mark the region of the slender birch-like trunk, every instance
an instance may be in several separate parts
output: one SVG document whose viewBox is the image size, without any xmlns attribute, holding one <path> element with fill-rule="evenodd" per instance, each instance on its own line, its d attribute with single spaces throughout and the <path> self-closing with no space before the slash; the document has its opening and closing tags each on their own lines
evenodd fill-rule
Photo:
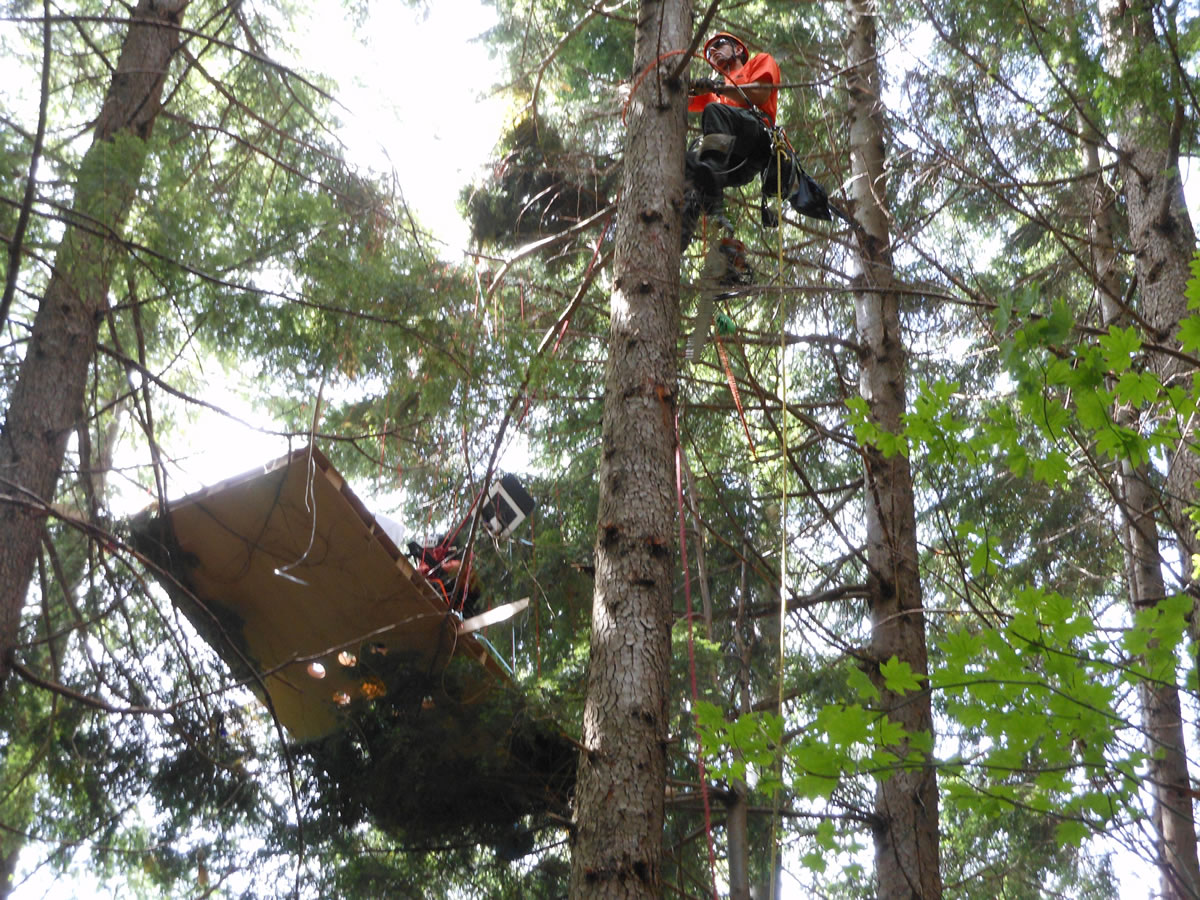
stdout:
<svg viewBox="0 0 1200 900">
<path fill-rule="evenodd" d="M 887 210 L 884 134 L 877 55 L 876 4 L 868 0 L 847 0 L 849 125 L 852 178 L 849 201 L 858 227 L 853 284 L 857 329 L 861 358 L 860 389 L 876 425 L 890 432 L 900 432 L 906 401 L 906 356 L 900 329 L 899 295 L 895 288 Z M 865 520 L 872 637 L 869 652 L 876 666 L 896 656 L 922 678 L 928 675 L 926 635 L 918 563 L 914 492 L 908 459 L 900 453 L 886 458 L 876 447 L 862 447 L 865 470 Z M 874 835 L 878 896 L 884 900 L 934 900 L 941 897 L 938 802 L 935 768 L 930 764 L 898 769 L 877 782 Z M 880 693 L 881 710 L 910 733 L 933 733 L 929 691 L 901 696 L 888 690 L 877 668 L 870 673 Z M 914 752 L 907 744 L 893 749 L 902 760 Z"/>
</svg>

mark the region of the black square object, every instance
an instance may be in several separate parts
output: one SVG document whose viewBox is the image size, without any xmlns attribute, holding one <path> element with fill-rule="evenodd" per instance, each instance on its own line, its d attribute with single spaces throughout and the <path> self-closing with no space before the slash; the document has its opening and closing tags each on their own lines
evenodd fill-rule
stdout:
<svg viewBox="0 0 1200 900">
<path fill-rule="evenodd" d="M 535 501 L 520 484 L 516 477 L 510 474 L 493 483 L 489 491 L 489 497 L 482 511 L 483 524 L 499 538 L 508 538 L 535 507 Z"/>
</svg>

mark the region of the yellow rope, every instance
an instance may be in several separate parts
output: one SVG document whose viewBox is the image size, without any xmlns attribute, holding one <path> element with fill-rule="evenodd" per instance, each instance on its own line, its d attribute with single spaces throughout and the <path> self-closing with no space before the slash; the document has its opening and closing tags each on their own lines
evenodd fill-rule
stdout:
<svg viewBox="0 0 1200 900">
<path fill-rule="evenodd" d="M 776 283 L 779 294 L 779 316 L 781 335 L 779 366 L 782 404 L 781 521 L 780 592 L 777 714 L 782 717 L 783 711 L 785 653 L 784 649 L 787 590 L 787 538 L 788 504 L 787 477 L 788 456 L 787 399 L 788 394 L 786 356 L 787 349 L 785 295 L 783 288 L 783 219 L 782 166 L 784 151 L 780 133 L 776 131 L 774 135 L 776 159 L 777 273 Z M 782 788 L 776 788 L 772 821 L 769 897 L 776 900 L 778 880 L 775 875 L 781 819 Z M 777 758 L 781 785 L 784 773 L 782 741 Z"/>
</svg>

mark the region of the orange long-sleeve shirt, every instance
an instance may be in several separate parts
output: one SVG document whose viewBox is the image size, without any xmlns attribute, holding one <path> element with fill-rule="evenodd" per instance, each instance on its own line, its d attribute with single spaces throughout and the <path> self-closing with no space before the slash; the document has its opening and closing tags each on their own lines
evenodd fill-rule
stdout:
<svg viewBox="0 0 1200 900">
<path fill-rule="evenodd" d="M 747 63 L 734 71 L 725 75 L 725 83 L 743 85 L 759 82 L 767 82 L 777 86 L 781 83 L 780 69 L 771 55 L 763 53 L 750 58 Z M 690 98 L 688 108 L 689 112 L 700 112 L 710 103 L 716 102 L 741 108 L 748 108 L 747 104 L 740 94 L 736 93 L 725 95 L 718 95 L 713 93 L 703 94 Z M 768 101 L 758 109 L 769 119 L 769 125 L 774 125 L 777 109 L 778 89 L 774 87 L 771 91 Z"/>
</svg>

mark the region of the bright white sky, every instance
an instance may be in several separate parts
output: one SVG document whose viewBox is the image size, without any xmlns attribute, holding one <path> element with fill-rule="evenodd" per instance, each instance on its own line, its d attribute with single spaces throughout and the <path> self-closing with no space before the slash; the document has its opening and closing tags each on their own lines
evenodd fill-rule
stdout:
<svg viewBox="0 0 1200 900">
<path fill-rule="evenodd" d="M 474 0 L 432 0 L 424 12 L 397 0 L 372 4 L 369 18 L 356 37 L 339 0 L 315 0 L 311 22 L 297 22 L 299 60 L 294 64 L 335 77 L 345 125 L 340 134 L 353 161 L 379 172 L 396 171 L 400 188 L 420 219 L 450 245 L 442 255 L 456 260 L 467 242 L 467 229 L 454 208 L 458 192 L 488 163 L 502 125 L 506 102 L 486 96 L 500 79 L 498 64 L 490 59 L 486 47 L 472 40 L 496 23 L 495 11 Z"/>
<path fill-rule="evenodd" d="M 495 13 L 477 0 L 436 0 L 426 12 L 396 0 L 371 4 L 370 18 L 356 33 L 339 0 L 314 0 L 311 17 L 296 21 L 296 60 L 280 60 L 308 72 L 326 74 L 338 81 L 339 118 L 345 123 L 338 134 L 352 163 L 384 175 L 392 173 L 416 220 L 445 244 L 436 250 L 448 261 L 460 260 L 469 240 L 468 227 L 455 208 L 459 191 L 487 167 L 504 121 L 508 101 L 486 96 L 500 79 L 500 68 L 476 37 L 495 23 Z M 171 440 L 168 454 L 180 463 L 170 467 L 169 497 L 176 498 L 275 459 L 288 451 L 287 440 L 263 434 L 206 410 L 201 414 L 187 441 Z M 204 398 L 245 421 L 264 423 L 262 410 L 247 402 L 258 380 L 255 372 L 222 374 L 211 362 L 208 370 L 214 377 Z M 154 498 L 140 495 L 129 500 L 136 510 Z"/>
</svg>

